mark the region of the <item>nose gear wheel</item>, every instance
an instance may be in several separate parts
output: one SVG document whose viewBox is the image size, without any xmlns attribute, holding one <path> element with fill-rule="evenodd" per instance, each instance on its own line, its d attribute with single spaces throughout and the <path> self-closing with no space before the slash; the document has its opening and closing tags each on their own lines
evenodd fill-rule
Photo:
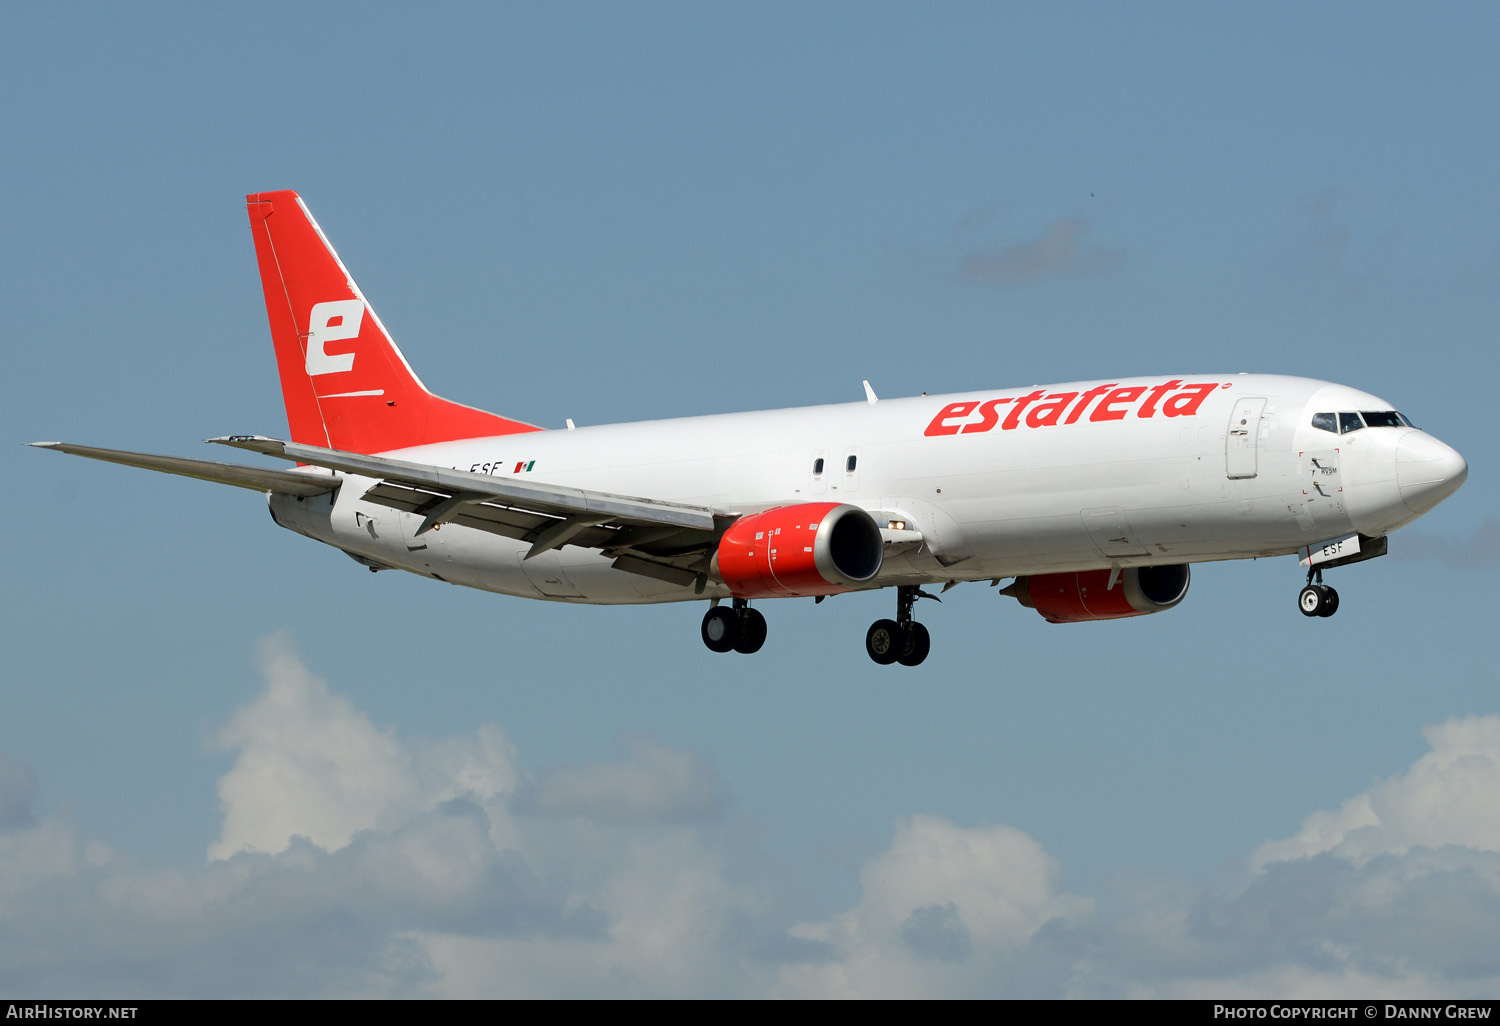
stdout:
<svg viewBox="0 0 1500 1026">
<path fill-rule="evenodd" d="M 1337 591 L 1330 586 L 1322 584 L 1322 569 L 1315 566 L 1308 570 L 1307 585 L 1299 592 L 1298 605 L 1303 615 L 1309 617 L 1329 617 L 1335 614 L 1339 606 L 1339 597 Z"/>
<path fill-rule="evenodd" d="M 1319 584 L 1310 584 L 1301 590 L 1298 601 L 1299 608 L 1303 615 L 1310 617 L 1330 617 L 1337 611 L 1339 603 L 1338 593 L 1330 586 Z"/>
</svg>

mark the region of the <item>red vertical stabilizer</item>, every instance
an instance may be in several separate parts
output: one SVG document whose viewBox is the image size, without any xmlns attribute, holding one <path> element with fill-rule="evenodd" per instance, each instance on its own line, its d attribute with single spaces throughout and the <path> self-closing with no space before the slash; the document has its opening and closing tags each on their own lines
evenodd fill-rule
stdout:
<svg viewBox="0 0 1500 1026">
<path fill-rule="evenodd" d="M 430 393 L 414 373 L 298 195 L 290 190 L 247 195 L 247 203 L 292 441 L 369 455 L 429 443 L 539 430 L 534 426 L 445 400 Z"/>
</svg>

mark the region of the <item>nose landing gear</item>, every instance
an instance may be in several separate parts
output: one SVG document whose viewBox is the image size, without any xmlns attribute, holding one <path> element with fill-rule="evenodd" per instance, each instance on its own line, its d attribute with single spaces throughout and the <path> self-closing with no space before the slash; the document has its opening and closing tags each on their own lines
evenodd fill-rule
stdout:
<svg viewBox="0 0 1500 1026">
<path fill-rule="evenodd" d="M 916 666 L 923 662 L 929 653 L 931 645 L 930 634 L 924 625 L 912 619 L 912 608 L 919 597 L 940 601 L 937 596 L 921 591 L 915 586 L 897 586 L 897 620 L 881 619 L 870 626 L 866 639 L 867 653 L 874 662 L 883 666 L 898 662 L 907 666 Z"/>
<path fill-rule="evenodd" d="M 733 599 L 733 607 L 728 609 L 714 604 L 703 617 L 701 632 L 704 643 L 711 651 L 723 653 L 732 650 L 745 654 L 754 653 L 762 647 L 766 639 L 768 631 L 766 620 L 758 610 L 751 609 L 745 599 Z"/>
<path fill-rule="evenodd" d="M 1339 606 L 1339 597 L 1337 591 L 1331 587 L 1323 584 L 1321 569 L 1316 566 L 1308 570 L 1307 585 L 1299 592 L 1298 606 L 1304 616 L 1313 617 L 1329 617 L 1335 614 Z"/>
</svg>

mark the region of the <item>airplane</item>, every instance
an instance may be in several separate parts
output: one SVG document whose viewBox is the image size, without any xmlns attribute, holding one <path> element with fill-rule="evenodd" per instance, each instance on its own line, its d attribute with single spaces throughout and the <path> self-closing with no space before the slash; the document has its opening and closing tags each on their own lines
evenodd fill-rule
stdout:
<svg viewBox="0 0 1500 1026">
<path fill-rule="evenodd" d="M 232 434 L 207 441 L 294 463 L 281 469 L 48 442 L 30 444 L 71 454 L 264 492 L 277 525 L 336 547 L 372 571 L 399 569 L 456 585 L 542 600 L 605 604 L 707 601 L 700 634 L 709 650 L 753 654 L 766 642 L 767 621 L 753 601 L 895 587 L 896 613 L 869 626 L 865 651 L 876 664 L 918 666 L 931 650 L 930 632 L 914 615 L 915 602 L 965 582 L 988 581 L 1055 624 L 1161 613 L 1185 599 L 1192 562 L 1297 555 L 1307 573 L 1297 606 L 1308 617 L 1332 616 L 1340 602 L 1323 571 L 1386 554 L 1389 533 L 1421 516 L 1459 488 L 1468 474 L 1463 457 L 1376 396 L 1340 384 L 1298 377 L 1247 373 L 1162 375 L 881 400 L 866 381 L 864 401 L 833 405 L 549 430 L 437 397 L 423 385 L 295 191 L 250 193 L 247 206 L 288 421 L 288 438 Z"/>
</svg>

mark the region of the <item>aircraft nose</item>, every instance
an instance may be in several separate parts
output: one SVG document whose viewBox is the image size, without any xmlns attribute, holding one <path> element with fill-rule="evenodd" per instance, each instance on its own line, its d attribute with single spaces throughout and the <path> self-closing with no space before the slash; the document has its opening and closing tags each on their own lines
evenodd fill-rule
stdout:
<svg viewBox="0 0 1500 1026">
<path fill-rule="evenodd" d="M 1408 508 L 1417 513 L 1426 512 L 1457 490 L 1467 477 L 1467 463 L 1458 452 L 1437 439 L 1420 431 L 1410 431 L 1400 438 L 1396 454 L 1396 477 L 1402 500 Z"/>
</svg>

